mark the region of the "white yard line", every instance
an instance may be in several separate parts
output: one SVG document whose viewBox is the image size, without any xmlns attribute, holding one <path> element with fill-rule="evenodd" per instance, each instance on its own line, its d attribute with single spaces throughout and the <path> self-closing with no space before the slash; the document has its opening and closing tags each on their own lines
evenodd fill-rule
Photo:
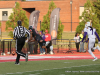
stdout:
<svg viewBox="0 0 100 75">
<path fill-rule="evenodd" d="M 62 75 L 66 75 L 64 74 L 59 74 Z"/>
<path fill-rule="evenodd" d="M 63 62 L 66 63 L 74 63 L 72 62 Z"/>
<path fill-rule="evenodd" d="M 31 75 L 39 75 L 41 73 L 37 73 L 35 74 L 28 74 Z"/>
<path fill-rule="evenodd" d="M 8 74 L 15 74 L 13 73 L 5 73 Z"/>
</svg>

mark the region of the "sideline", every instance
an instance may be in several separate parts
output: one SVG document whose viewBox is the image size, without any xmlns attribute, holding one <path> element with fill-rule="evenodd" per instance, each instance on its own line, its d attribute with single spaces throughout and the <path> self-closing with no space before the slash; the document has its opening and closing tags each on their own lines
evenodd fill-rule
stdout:
<svg viewBox="0 0 100 75">
<path fill-rule="evenodd" d="M 90 55 L 84 55 L 86 56 L 82 55 L 84 56 L 74 55 L 65 55 L 67 56 L 59 55 L 60 56 L 56 55 L 58 56 L 52 55 L 53 56 L 49 55 L 42 55 L 44 56 L 38 55 L 33 55 L 35 56 L 30 56 L 28 57 L 28 61 L 33 61 L 46 60 L 74 60 L 87 59 L 92 59 L 94 58 Z M 0 56 L 0 62 L 11 62 L 16 60 L 16 56 Z M 21 57 L 20 60 L 21 61 L 25 61 L 25 58 Z M 96 55 L 97 58 L 100 59 L 100 55 Z"/>
</svg>

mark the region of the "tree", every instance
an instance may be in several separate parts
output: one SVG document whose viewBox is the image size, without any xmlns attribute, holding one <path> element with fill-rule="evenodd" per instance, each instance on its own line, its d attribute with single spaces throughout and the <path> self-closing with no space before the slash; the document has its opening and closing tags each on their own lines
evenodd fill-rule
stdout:
<svg viewBox="0 0 100 75">
<path fill-rule="evenodd" d="M 100 0 L 95 0 L 97 1 L 93 1 L 93 6 L 95 7 L 96 11 L 95 11 L 99 20 L 99 24 L 100 22 Z"/>
<path fill-rule="evenodd" d="M 97 33 L 100 35 L 100 28 L 99 19 L 97 17 L 97 13 L 96 15 L 95 9 L 91 1 L 90 3 L 90 0 L 87 0 L 87 1 L 84 6 L 84 13 L 83 11 L 82 16 L 79 16 L 79 18 L 81 21 L 80 23 L 79 21 L 79 26 L 77 26 L 76 31 L 76 32 L 81 33 L 81 32 L 84 28 L 85 27 L 85 23 L 91 20 L 92 20 L 92 27 L 96 28 Z"/>
<path fill-rule="evenodd" d="M 16 5 L 13 9 L 13 13 L 11 13 L 11 16 L 10 14 L 9 19 L 6 23 L 6 29 L 4 30 L 8 31 L 12 29 L 13 30 L 14 30 L 14 29 L 17 25 L 18 27 L 17 22 L 19 20 L 23 21 L 22 22 L 22 26 L 26 27 L 27 29 L 29 25 L 29 21 L 26 15 L 26 12 L 21 9 L 23 8 L 21 8 L 19 3 L 17 2 L 16 1 Z M 13 31 L 12 31 L 10 31 L 9 34 L 9 36 L 13 37 Z"/>
<path fill-rule="evenodd" d="M 27 0 L 23 0 L 21 1 L 25 1 Z"/>
<path fill-rule="evenodd" d="M 47 28 L 48 32 L 50 28 L 50 17 L 52 10 L 56 8 L 56 6 L 54 2 L 52 0 L 49 5 L 49 9 L 47 13 L 43 18 L 43 22 L 41 24 L 41 29 L 39 29 L 45 31 Z M 57 31 L 58 36 L 57 34 L 57 39 L 60 39 L 61 38 L 64 27 L 64 24 L 63 26 L 60 19 L 58 27 L 58 33 Z"/>
</svg>

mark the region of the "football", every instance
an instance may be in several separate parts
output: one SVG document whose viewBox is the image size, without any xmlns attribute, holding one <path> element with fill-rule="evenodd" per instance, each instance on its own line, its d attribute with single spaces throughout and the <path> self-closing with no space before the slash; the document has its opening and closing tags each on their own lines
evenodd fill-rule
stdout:
<svg viewBox="0 0 100 75">
<path fill-rule="evenodd" d="M 12 55 L 14 56 L 15 55 L 15 51 L 12 51 Z"/>
</svg>

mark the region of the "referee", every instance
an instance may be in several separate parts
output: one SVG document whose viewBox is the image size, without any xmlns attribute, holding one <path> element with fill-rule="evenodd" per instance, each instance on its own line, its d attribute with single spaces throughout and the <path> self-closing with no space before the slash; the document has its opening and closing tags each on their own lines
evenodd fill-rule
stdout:
<svg viewBox="0 0 100 75">
<path fill-rule="evenodd" d="M 28 37 L 30 36 L 30 32 L 24 27 L 23 28 L 22 23 L 19 19 L 17 22 L 18 26 L 16 27 L 15 28 L 13 32 L 13 36 L 15 40 L 16 38 L 16 51 L 17 55 L 15 64 L 19 65 L 20 56 L 24 57 L 26 60 L 27 63 L 28 59 L 28 54 L 26 52 L 26 54 L 22 52 L 21 51 L 25 43 L 25 38 L 26 40 L 25 36 L 27 33 Z"/>
</svg>

